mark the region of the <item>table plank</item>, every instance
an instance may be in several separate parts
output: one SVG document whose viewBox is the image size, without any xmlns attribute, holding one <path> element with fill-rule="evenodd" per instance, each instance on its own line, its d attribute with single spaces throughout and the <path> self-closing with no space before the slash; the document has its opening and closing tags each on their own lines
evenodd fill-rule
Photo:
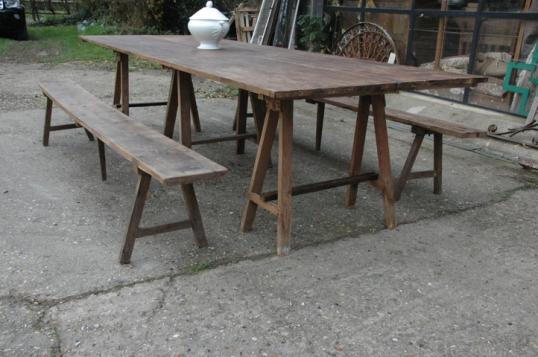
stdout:
<svg viewBox="0 0 538 357">
<path fill-rule="evenodd" d="M 152 61 L 167 67 L 233 86 L 274 99 L 301 99 L 313 97 L 331 97 L 335 96 L 380 94 L 402 90 L 415 90 L 445 87 L 467 87 L 488 80 L 482 76 L 460 74 L 437 71 L 408 66 L 386 64 L 322 54 L 265 46 L 259 46 L 235 41 L 223 40 L 221 51 L 197 50 L 195 40 L 190 36 L 166 35 L 122 35 L 120 36 L 81 36 L 82 40 L 125 54 Z"/>
</svg>

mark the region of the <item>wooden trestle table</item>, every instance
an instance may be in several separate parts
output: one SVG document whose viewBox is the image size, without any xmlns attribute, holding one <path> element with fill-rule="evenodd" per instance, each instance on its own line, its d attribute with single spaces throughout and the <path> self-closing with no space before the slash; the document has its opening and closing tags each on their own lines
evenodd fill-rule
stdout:
<svg viewBox="0 0 538 357">
<path fill-rule="evenodd" d="M 239 116 L 246 117 L 246 101 L 250 95 L 259 129 L 259 143 L 240 227 L 241 231 L 251 231 L 257 208 L 261 207 L 277 216 L 277 255 L 288 255 L 292 240 L 292 196 L 340 186 L 347 186 L 346 205 L 353 206 L 356 200 L 358 183 L 369 181 L 382 192 L 384 204 L 384 218 L 386 226 L 391 229 L 396 226 L 394 190 L 385 113 L 385 94 L 399 91 L 473 86 L 487 79 L 481 76 L 450 73 L 407 66 L 386 64 L 328 55 L 264 46 L 260 46 L 226 40 L 221 42 L 222 50 L 198 50 L 196 41 L 189 36 L 159 36 L 134 35 L 130 36 L 81 36 L 82 40 L 113 50 L 118 55 L 114 102 L 125 114 L 129 113 L 128 57 L 133 56 L 156 63 L 173 71 L 168 102 L 158 103 L 168 105 L 164 128 L 165 135 L 172 137 L 178 109 L 180 113 L 180 141 L 190 148 L 192 144 L 218 141 L 212 140 L 193 142 L 191 138 L 191 111 L 195 126 L 199 131 L 199 122 L 195 105 L 191 75 L 216 81 L 239 88 Z M 348 176 L 327 181 L 292 187 L 293 100 L 339 96 L 359 96 L 360 109 L 358 114 Z M 378 173 L 362 173 L 360 170 L 370 107 L 373 114 L 378 160 Z M 262 192 L 263 184 L 270 160 L 270 153 L 278 127 L 279 134 L 277 191 Z M 247 135 L 244 131 L 244 121 L 238 121 L 238 135 L 222 140 L 238 140 L 238 153 L 242 152 Z"/>
</svg>

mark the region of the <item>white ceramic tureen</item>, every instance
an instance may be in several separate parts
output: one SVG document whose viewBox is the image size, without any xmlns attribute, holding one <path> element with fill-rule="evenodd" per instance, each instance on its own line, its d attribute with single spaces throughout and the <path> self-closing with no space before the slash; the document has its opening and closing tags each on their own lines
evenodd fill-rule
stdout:
<svg viewBox="0 0 538 357">
<path fill-rule="evenodd" d="M 214 50 L 220 48 L 218 44 L 221 39 L 225 37 L 229 29 L 229 23 L 228 18 L 223 15 L 219 10 L 213 7 L 213 1 L 208 1 L 205 7 L 200 10 L 190 17 L 190 20 L 188 24 L 188 28 L 193 37 L 201 44 L 197 47 L 200 49 Z"/>
</svg>

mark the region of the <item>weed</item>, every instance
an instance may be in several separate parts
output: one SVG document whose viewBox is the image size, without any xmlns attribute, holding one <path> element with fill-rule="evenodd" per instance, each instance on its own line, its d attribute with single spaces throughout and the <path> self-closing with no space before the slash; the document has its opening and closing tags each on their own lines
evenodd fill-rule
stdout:
<svg viewBox="0 0 538 357">
<path fill-rule="evenodd" d="M 207 261 L 203 261 L 195 263 L 189 267 L 189 271 L 192 273 L 196 273 L 207 269 L 210 267 L 210 263 Z"/>
</svg>

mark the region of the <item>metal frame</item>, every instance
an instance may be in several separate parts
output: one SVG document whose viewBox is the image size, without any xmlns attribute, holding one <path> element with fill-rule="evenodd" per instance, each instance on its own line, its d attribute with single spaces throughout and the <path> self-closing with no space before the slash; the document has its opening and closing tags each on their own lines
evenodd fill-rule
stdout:
<svg viewBox="0 0 538 357">
<path fill-rule="evenodd" d="M 327 0 L 324 0 L 324 11 L 331 13 L 342 12 L 359 12 L 359 21 L 364 21 L 365 17 L 367 13 L 376 14 L 386 14 L 407 15 L 409 18 L 409 29 L 406 53 L 405 64 L 412 64 L 412 53 L 414 36 L 416 28 L 416 19 L 421 16 L 436 17 L 461 17 L 474 18 L 475 20 L 469 57 L 468 73 L 471 74 L 474 72 L 477 50 L 482 23 L 487 20 L 494 19 L 503 19 L 529 21 L 538 21 L 538 13 L 534 12 L 508 12 L 484 11 L 486 0 L 479 0 L 477 9 L 476 11 L 448 10 L 444 11 L 435 9 L 425 9 L 417 8 L 416 0 L 412 0 L 410 8 L 406 9 L 394 8 L 366 8 L 367 0 L 360 0 L 360 5 L 356 7 L 350 6 L 341 6 L 327 5 Z M 523 116 L 519 114 L 495 109 L 471 103 L 469 103 L 470 89 L 465 88 L 462 100 L 453 99 L 435 96 L 449 101 L 456 102 L 509 114 Z"/>
</svg>

